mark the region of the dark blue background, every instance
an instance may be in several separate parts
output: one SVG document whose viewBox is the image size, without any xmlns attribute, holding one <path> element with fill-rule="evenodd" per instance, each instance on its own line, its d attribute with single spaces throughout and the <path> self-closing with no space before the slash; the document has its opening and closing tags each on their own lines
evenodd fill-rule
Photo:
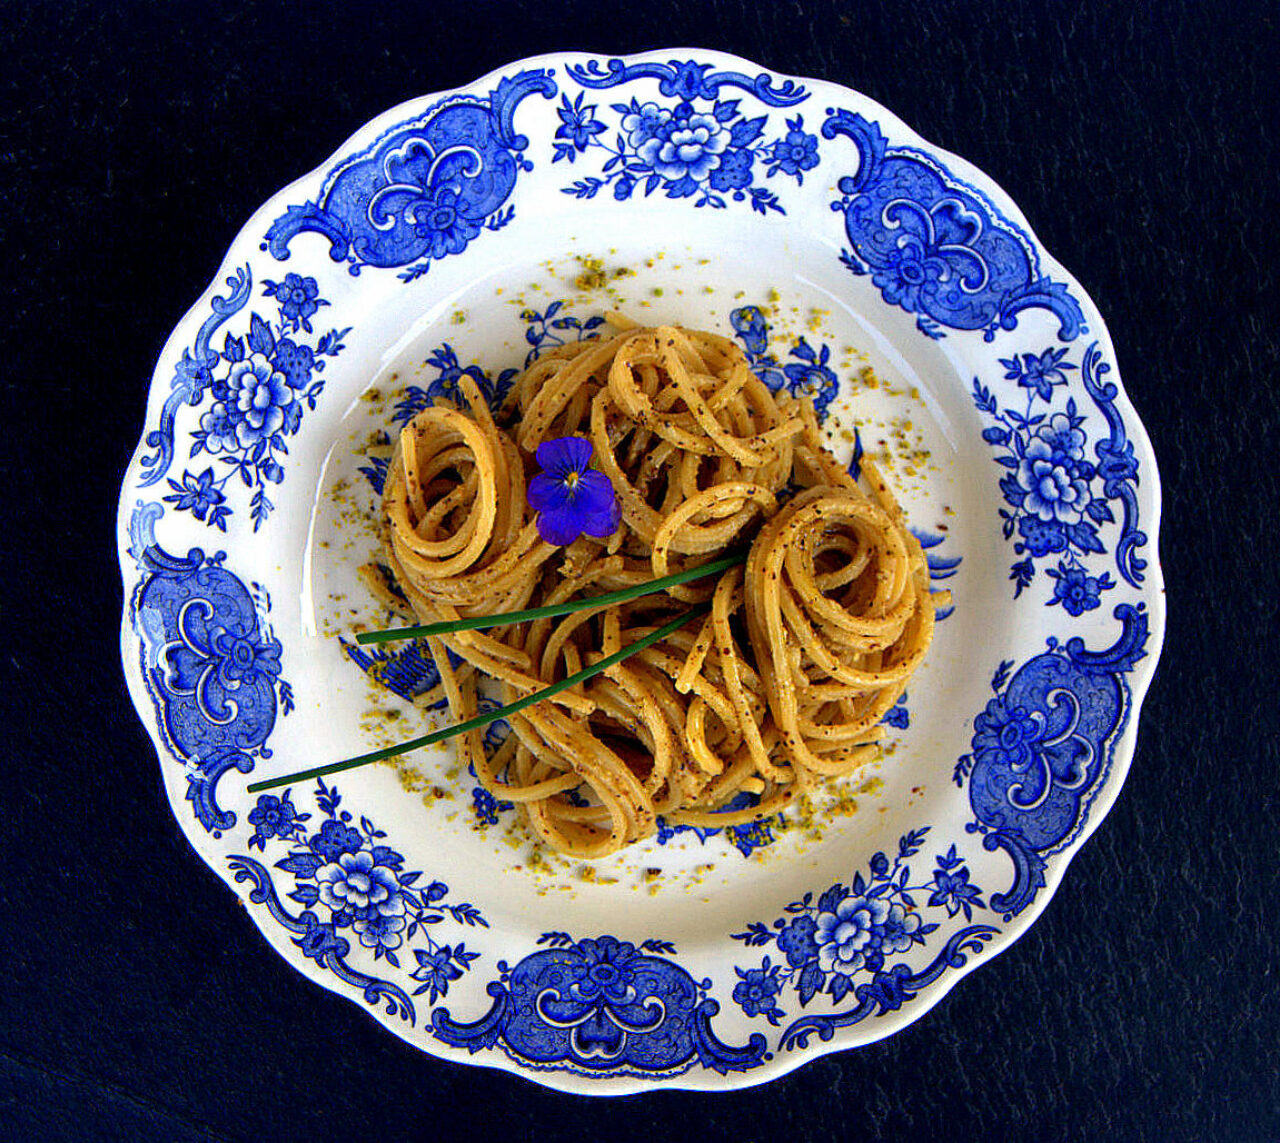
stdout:
<svg viewBox="0 0 1280 1143">
<path fill-rule="evenodd" d="M 0 223 L 5 266 L 0 331 L 0 429 L 5 487 L 0 711 L 9 744 L 0 791 L 0 1136 L 27 1139 L 457 1138 L 791 1140 L 843 1139 L 1280 1139 L 1280 921 L 1275 554 L 1280 326 L 1277 228 L 1280 36 L 1273 2 L 1225 3 L 720 0 L 648 3 L 143 4 L 66 1 L 0 4 Z M 154 754 L 124 694 L 116 652 L 120 594 L 112 536 L 118 482 L 139 435 L 149 374 L 168 332 L 205 287 L 237 229 L 269 195 L 322 161 L 360 124 L 398 101 L 462 84 L 521 56 L 570 47 L 614 54 L 680 43 L 729 49 L 776 71 L 842 82 L 882 102 L 928 138 L 974 162 L 1010 192 L 1043 240 L 1094 296 L 1110 328 L 1125 385 L 1153 437 L 1166 488 L 1161 546 L 1171 609 L 1166 653 L 1145 710 L 1135 764 L 1119 802 L 1028 936 L 963 982 L 934 1011 L 886 1043 L 820 1060 L 767 1087 L 716 1097 L 677 1092 L 593 1103 L 504 1075 L 435 1061 L 402 1044 L 352 1004 L 308 982 L 270 951 L 244 911 L 184 842 L 161 790 Z"/>
</svg>

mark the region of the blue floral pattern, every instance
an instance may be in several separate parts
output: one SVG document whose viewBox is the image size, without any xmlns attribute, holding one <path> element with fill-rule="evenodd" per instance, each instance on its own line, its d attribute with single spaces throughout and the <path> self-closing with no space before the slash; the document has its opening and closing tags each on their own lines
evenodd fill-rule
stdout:
<svg viewBox="0 0 1280 1143">
<path fill-rule="evenodd" d="M 514 114 L 520 103 L 532 93 L 552 98 L 558 89 L 548 70 L 532 69 L 502 79 L 486 97 L 454 96 L 438 101 L 419 116 L 390 128 L 370 147 L 339 162 L 326 177 L 316 200 L 291 206 L 272 223 L 261 245 L 278 260 L 288 259 L 292 241 L 305 231 L 320 234 L 329 241 L 332 260 L 347 263 L 350 274 L 357 275 L 366 267 L 403 268 L 398 276 L 409 283 L 426 274 L 432 263 L 462 253 L 484 230 L 498 231 L 512 220 L 515 209 L 508 202 L 519 174 L 534 169 L 524 154 L 529 140 L 514 130 Z"/>
<path fill-rule="evenodd" d="M 1100 606 L 1102 594 L 1117 585 L 1108 572 L 1089 575 L 1083 560 L 1107 552 L 1099 528 L 1117 519 L 1107 500 L 1119 500 L 1124 517 L 1117 555 L 1117 567 L 1123 577 L 1136 585 L 1146 564 L 1133 553 L 1146 539 L 1131 523 L 1136 467 L 1127 463 L 1133 452 L 1113 409 L 1114 386 L 1108 394 L 1098 381 L 1105 368 L 1094 344 L 1085 352 L 1084 387 L 1113 425 L 1113 436 L 1096 444 L 1097 465 L 1087 458 L 1085 420 L 1073 395 L 1056 411 L 1056 394 L 1068 387 L 1068 374 L 1079 368 L 1067 358 L 1067 350 L 1053 348 L 1000 360 L 1005 379 L 1027 395 L 1023 409 L 1004 406 L 978 378 L 973 380 L 972 398 L 977 408 L 994 422 L 982 432 L 983 439 L 997 450 L 996 462 L 1005 469 L 999 488 L 1008 507 L 1000 510 L 1004 539 L 1015 538 L 1014 553 L 1024 556 L 1010 567 L 1015 598 L 1033 582 L 1038 558 L 1059 555 L 1057 566 L 1045 569 L 1055 586 L 1049 606 L 1060 606 L 1073 617 Z M 1099 484 L 1105 466 L 1111 475 Z"/>
<path fill-rule="evenodd" d="M 946 329 L 981 330 L 990 342 L 1000 330 L 1015 329 L 1019 312 L 1034 307 L 1049 309 L 1060 322 L 1060 337 L 1066 342 L 1085 332 L 1081 307 L 1064 285 L 1041 273 L 1035 245 L 1023 230 L 1002 216 L 979 190 L 959 180 L 935 158 L 915 148 L 891 147 L 879 124 L 847 110 L 830 111 L 821 128 L 824 138 L 846 137 L 855 145 L 859 160 L 856 173 L 837 180 L 841 198 L 831 203 L 832 210 L 842 214 L 851 246 L 842 252 L 842 262 L 854 275 L 869 275 L 886 303 L 917 315 L 917 328 L 929 338 L 942 338 Z"/>
<path fill-rule="evenodd" d="M 897 853 L 892 863 L 884 853 L 876 853 L 869 862 L 868 878 L 857 873 L 850 884 L 835 883 L 817 898 L 811 893 L 785 907 L 787 915 L 772 923 L 752 922 L 745 931 L 732 935 L 752 948 L 775 944 L 781 959 L 776 963 L 766 956 L 758 969 L 735 969 L 741 981 L 733 997 L 748 1016 L 760 1016 L 777 1025 L 785 1015 L 777 1000 L 785 987 L 795 987 L 801 1008 L 823 992 L 835 1003 L 843 1001 L 863 975 L 875 983 L 886 974 L 887 959 L 909 952 L 914 945 L 924 945 L 940 924 L 922 919 L 922 908 L 945 908 L 950 918 L 962 907 L 968 920 L 974 908 L 986 908 L 979 888 L 969 884 L 969 871 L 952 846 L 936 859 L 931 879 L 913 885 L 909 861 L 922 848 L 929 826 L 900 837 Z M 968 938 L 988 939 L 997 929 L 980 925 L 967 930 Z M 916 895 L 930 893 L 921 906 Z"/>
<path fill-rule="evenodd" d="M 560 78 L 549 68 L 515 69 L 483 94 L 438 98 L 320 174 L 311 200 L 276 209 L 259 253 L 238 242 L 233 272 L 164 360 L 177 362 L 156 384 L 162 407 L 126 483 L 126 668 L 132 693 L 158 744 L 184 828 L 228 867 L 265 931 L 310 970 L 454 1058 L 478 1057 L 563 1086 L 618 1092 L 692 1073 L 694 1086 L 727 1086 L 811 1045 L 857 1042 L 839 1034 L 872 1018 L 925 1010 L 939 989 L 1043 899 L 1063 854 L 1092 826 L 1128 752 L 1119 748 L 1159 641 L 1156 586 L 1145 577 L 1157 473 L 1103 353 L 1099 320 L 1073 288 L 1046 276 L 1034 238 L 997 208 L 998 192 L 962 181 L 924 144 L 889 143 L 876 108 L 835 93 L 821 119 L 803 86 L 718 58 L 566 61 Z M 879 300 L 975 360 L 972 394 L 996 468 L 1019 615 L 1038 620 L 1041 636 L 1005 651 L 971 717 L 972 731 L 952 775 L 964 804 L 860 862 L 841 883 L 762 905 L 721 937 L 713 964 L 648 934 L 639 921 L 611 934 L 487 930 L 479 906 L 457 899 L 444 882 L 411 870 L 414 838 L 391 839 L 323 783 L 246 796 L 241 782 L 279 747 L 277 721 L 293 709 L 298 648 L 272 630 L 270 598 L 241 542 L 271 517 L 273 489 L 304 465 L 325 381 L 336 391 L 349 273 L 418 279 L 440 260 L 465 257 L 525 210 L 525 190 L 585 212 L 617 198 L 729 208 L 741 225 L 821 225 L 799 188 L 830 203 L 846 240 L 842 263 Z M 763 306 L 742 306 L 731 315 L 735 335 L 771 389 L 811 395 L 825 416 L 839 390 L 832 348 L 815 336 L 771 349 Z M 498 404 L 516 372 L 485 373 L 444 342 L 427 359 L 431 377 L 405 393 L 395 417 L 405 419 L 439 395 L 455 398 L 464 373 Z M 343 644 L 348 657 L 408 699 L 438 682 L 433 662 L 417 645 L 368 649 Z M 595 335 L 600 326 L 555 303 L 523 315 L 528 365 L 544 348 Z M 958 571 L 941 533 L 919 534 L 934 580 Z M 744 854 L 771 841 L 773 822 L 721 831 Z M 516 133 L 517 108 L 532 95 L 544 101 L 535 138 Z M 510 809 L 476 785 L 471 796 L 477 821 L 495 822 Z M 192 545 L 213 532 L 229 534 L 230 555 Z M 911 723 L 905 698 L 884 719 L 895 728 Z M 379 489 L 386 463 L 369 459 L 363 473 Z M 249 263 L 297 259 L 274 273 Z M 1092 648 L 1113 619 L 1119 635 Z"/>
<path fill-rule="evenodd" d="M 157 430 L 148 435 L 147 445 L 158 450 L 140 463 L 150 470 L 141 485 L 155 484 L 168 472 L 174 453 L 174 418 L 181 403 L 199 407 L 209 396 L 212 400 L 189 435 L 191 460 L 207 454 L 215 463 L 167 480 L 170 491 L 163 502 L 224 533 L 234 510 L 228 502 L 227 485 L 251 487 L 250 512 L 255 532 L 275 508 L 266 489 L 283 481 L 287 439 L 298 432 L 306 409 L 313 412 L 324 388 L 325 359 L 338 356 L 349 329 L 332 329 L 312 342 L 312 318 L 327 301 L 321 297 L 316 279 L 288 273 L 282 281 L 263 281 L 262 296 L 275 299 L 278 313 L 272 321 L 252 312 L 244 335 L 227 333 L 220 352 L 209 344 L 214 331 L 248 304 L 253 280 L 247 267 L 226 281 L 233 291 L 227 300 L 214 298 L 214 316 L 203 325 L 194 347 L 184 350 Z"/>
<path fill-rule="evenodd" d="M 446 918 L 468 927 L 489 925 L 477 907 L 467 902 L 450 903 L 448 885 L 436 879 L 420 887 L 421 872 L 405 870 L 404 856 L 382 841 L 387 836 L 364 815 L 356 822 L 337 789 L 318 780 L 315 800 L 324 818 L 313 833 L 307 826 L 313 815 L 297 812 L 289 789 L 281 795 L 262 794 L 247 819 L 256 829 L 248 843 L 251 850 L 288 849 L 273 866 L 290 877 L 295 887 L 286 895 L 305 909 L 298 917 L 289 913 L 278 896 L 271 872 L 247 854 L 229 858 L 237 880 L 254 880 L 257 903 L 266 903 L 274 916 L 295 934 L 295 942 L 309 958 L 363 989 L 368 1002 L 385 1001 L 389 1012 L 413 1023 L 416 1009 L 407 992 L 396 984 L 359 973 L 346 962 L 353 943 L 343 934 L 349 930 L 360 946 L 399 970 L 402 945 L 412 951 L 416 966 L 406 974 L 415 985 L 413 997 L 427 992 L 430 1004 L 447 995 L 449 984 L 467 972 L 479 954 L 466 948 L 464 941 L 442 944 L 431 935 Z"/>
</svg>

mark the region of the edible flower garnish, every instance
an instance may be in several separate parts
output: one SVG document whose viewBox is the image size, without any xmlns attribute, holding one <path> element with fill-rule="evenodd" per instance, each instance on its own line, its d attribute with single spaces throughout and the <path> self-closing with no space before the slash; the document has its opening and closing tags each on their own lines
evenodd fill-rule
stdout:
<svg viewBox="0 0 1280 1143">
<path fill-rule="evenodd" d="M 591 442 L 582 437 L 568 436 L 542 442 L 536 450 L 536 460 L 542 471 L 530 481 L 527 494 L 530 506 L 538 513 L 537 528 L 543 540 L 553 545 L 568 546 L 584 533 L 596 537 L 607 537 L 617 530 L 621 520 L 621 510 L 616 493 L 607 477 L 589 467 L 593 450 Z"/>
</svg>

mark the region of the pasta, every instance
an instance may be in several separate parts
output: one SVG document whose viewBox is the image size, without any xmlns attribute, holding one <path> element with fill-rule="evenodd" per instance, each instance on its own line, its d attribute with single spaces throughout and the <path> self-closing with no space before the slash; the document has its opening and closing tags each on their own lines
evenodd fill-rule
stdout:
<svg viewBox="0 0 1280 1143">
<path fill-rule="evenodd" d="M 878 756 L 882 717 L 902 693 L 932 639 L 935 607 L 923 554 L 885 483 L 866 460 L 857 481 L 827 453 L 811 401 L 769 391 L 731 340 L 670 325 L 646 329 L 613 314 L 614 336 L 560 347 L 543 355 L 518 379 L 502 409 L 491 413 L 470 376 L 459 378 L 465 408 L 438 401 L 402 429 L 389 469 L 383 499 L 387 565 L 400 593 L 422 623 L 487 615 L 613 591 L 706 562 L 729 549 L 751 545 L 746 565 L 628 603 L 505 627 L 433 637 L 427 640 L 455 721 L 477 713 L 483 678 L 495 680 L 504 704 L 574 673 L 653 630 L 694 603 L 710 603 L 710 612 L 591 680 L 510 718 L 512 734 L 491 752 L 478 729 L 458 738 L 460 759 L 495 797 L 520 805 L 538 839 L 562 853 L 595 859 L 654 833 L 659 815 L 672 824 L 721 827 L 770 817 L 820 781 L 854 772 Z M 622 524 L 606 537 L 581 536 L 563 548 L 541 539 L 526 480 L 539 444 L 568 436 L 585 437 L 617 495 Z"/>
</svg>

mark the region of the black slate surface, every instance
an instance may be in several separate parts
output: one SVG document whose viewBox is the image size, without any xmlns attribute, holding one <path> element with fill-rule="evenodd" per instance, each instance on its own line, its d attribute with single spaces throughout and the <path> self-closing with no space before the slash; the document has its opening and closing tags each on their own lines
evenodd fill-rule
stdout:
<svg viewBox="0 0 1280 1143">
<path fill-rule="evenodd" d="M 1277 594 L 1271 579 L 1277 512 L 1280 42 L 1274 3 L 833 2 L 594 4 L 155 4 L 67 1 L 0 4 L 0 245 L 6 265 L 0 361 L 0 473 L 5 481 L 0 712 L 8 744 L 0 800 L 0 1136 L 18 1139 L 640 1138 L 787 1139 L 1273 1140 L 1280 1138 L 1280 878 L 1277 874 Z M 546 1091 L 514 1077 L 427 1059 L 283 964 L 180 834 L 161 790 L 154 755 L 125 695 L 116 654 L 120 594 L 112 537 L 117 485 L 140 432 L 146 386 L 164 338 L 209 281 L 236 230 L 271 193 L 321 161 L 360 124 L 400 100 L 461 84 L 521 56 L 568 48 L 617 53 L 684 44 L 724 48 L 778 71 L 846 83 L 882 102 L 928 138 L 972 161 L 1011 192 L 1044 242 L 1090 291 L 1108 322 L 1125 384 L 1154 441 L 1166 491 L 1161 546 L 1171 612 L 1165 654 L 1144 712 L 1136 761 L 1122 796 L 1033 930 L 903 1033 L 866 1049 L 825 1058 L 765 1087 L 722 1096 L 671 1093 L 596 1102 Z"/>
</svg>

